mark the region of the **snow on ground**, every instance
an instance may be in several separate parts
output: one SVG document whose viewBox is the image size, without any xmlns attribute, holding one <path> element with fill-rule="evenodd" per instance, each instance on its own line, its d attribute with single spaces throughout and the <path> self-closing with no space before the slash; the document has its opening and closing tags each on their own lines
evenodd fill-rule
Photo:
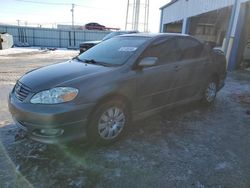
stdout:
<svg viewBox="0 0 250 188">
<path fill-rule="evenodd" d="M 3 49 L 5 50 L 0 50 L 0 56 L 4 56 L 16 54 L 29 53 L 37 52 L 48 51 L 48 50 L 52 52 L 53 54 L 53 52 L 60 53 L 69 53 L 76 52 L 76 50 L 72 50 L 64 48 L 56 48 L 56 50 L 54 51 L 49 50 L 49 48 L 48 48 L 40 47 L 13 47 L 15 48 Z M 52 49 L 54 48 L 50 48 L 51 50 Z"/>
<path fill-rule="evenodd" d="M 37 68 L 49 65 L 66 61 L 73 58 L 74 57 L 80 53 L 76 50 L 73 50 L 61 49 L 53 51 L 45 49 L 41 50 L 38 49 L 40 48 L 13 48 L 9 49 L 0 51 L 0 85 L 3 84 L 12 84 L 24 74 L 29 71 Z"/>
<path fill-rule="evenodd" d="M 37 48 L 22 48 L 24 47 L 20 48 L 18 47 L 16 48 L 12 48 L 1 50 L 0 51 L 0 55 L 8 55 L 22 53 L 32 52 L 36 52 L 40 50 Z"/>
</svg>

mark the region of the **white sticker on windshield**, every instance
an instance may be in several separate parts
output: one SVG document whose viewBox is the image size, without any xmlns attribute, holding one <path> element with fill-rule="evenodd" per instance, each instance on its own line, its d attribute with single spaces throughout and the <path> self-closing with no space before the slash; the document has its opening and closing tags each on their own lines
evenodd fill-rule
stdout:
<svg viewBox="0 0 250 188">
<path fill-rule="evenodd" d="M 137 47 L 121 47 L 118 51 L 128 52 L 132 52 L 137 50 Z"/>
</svg>

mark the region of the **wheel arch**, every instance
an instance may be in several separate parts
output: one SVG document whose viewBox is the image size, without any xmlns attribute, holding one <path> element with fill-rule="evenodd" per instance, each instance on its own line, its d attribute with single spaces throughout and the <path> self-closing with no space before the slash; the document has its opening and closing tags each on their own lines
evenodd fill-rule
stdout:
<svg viewBox="0 0 250 188">
<path fill-rule="evenodd" d="M 132 117 L 132 104 L 128 97 L 125 96 L 125 95 L 118 93 L 112 93 L 108 94 L 102 97 L 98 100 L 93 108 L 90 113 L 88 117 L 88 121 L 90 121 L 92 117 L 92 116 L 96 110 L 97 110 L 99 106 L 109 101 L 116 100 L 124 102 L 124 105 L 125 103 L 127 109 L 130 116 L 130 120 Z"/>
</svg>

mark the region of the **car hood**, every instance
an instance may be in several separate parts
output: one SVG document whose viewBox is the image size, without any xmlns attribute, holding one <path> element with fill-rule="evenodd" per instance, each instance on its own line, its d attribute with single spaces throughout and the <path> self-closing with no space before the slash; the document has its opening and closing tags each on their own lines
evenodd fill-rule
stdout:
<svg viewBox="0 0 250 188">
<path fill-rule="evenodd" d="M 113 68 L 111 67 L 106 67 L 98 65 L 88 64 L 83 63 L 75 60 L 71 60 L 66 62 L 52 65 L 31 71 L 25 74 L 19 81 L 23 84 L 30 88 L 33 92 L 35 92 L 51 88 L 59 85 L 65 82 L 68 82 L 74 79 L 88 77 L 91 75 L 98 74 L 109 71 Z"/>
</svg>

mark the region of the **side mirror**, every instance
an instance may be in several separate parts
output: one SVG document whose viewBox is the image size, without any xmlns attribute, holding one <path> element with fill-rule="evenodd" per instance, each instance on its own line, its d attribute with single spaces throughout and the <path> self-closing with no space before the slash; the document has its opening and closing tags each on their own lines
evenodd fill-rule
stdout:
<svg viewBox="0 0 250 188">
<path fill-rule="evenodd" d="M 146 57 L 144 58 L 140 61 L 138 65 L 142 67 L 149 67 L 153 66 L 157 63 L 158 59 L 157 57 Z"/>
</svg>

